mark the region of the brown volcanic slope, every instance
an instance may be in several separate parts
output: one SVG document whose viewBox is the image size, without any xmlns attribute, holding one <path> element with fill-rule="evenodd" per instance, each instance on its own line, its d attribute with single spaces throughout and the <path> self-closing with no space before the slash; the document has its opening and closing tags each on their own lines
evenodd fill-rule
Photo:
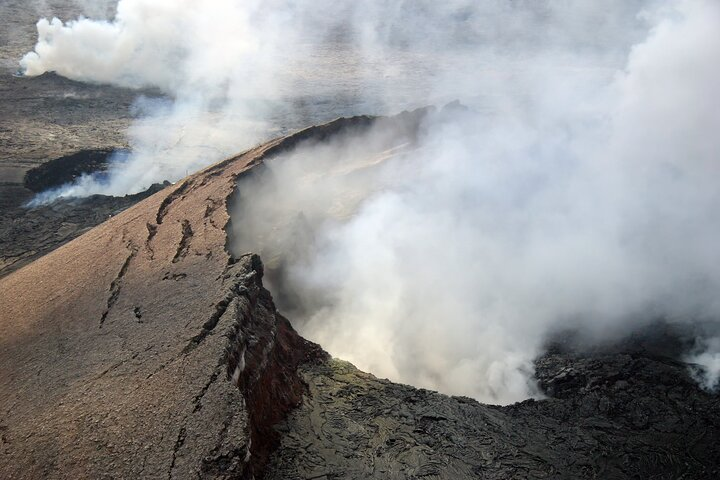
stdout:
<svg viewBox="0 0 720 480">
<path fill-rule="evenodd" d="M 321 140 L 348 127 L 363 128 L 373 122 L 367 117 L 343 119 L 274 141 L 216 165 L 154 195 L 0 281 L 0 478 L 253 478 L 473 478 L 716 478 L 720 473 L 720 406 L 717 397 L 700 391 L 688 376 L 686 366 L 641 344 L 583 355 L 558 349 L 538 360 L 538 377 L 551 398 L 504 407 L 495 407 L 380 380 L 340 361 L 329 359 L 319 347 L 302 339 L 278 312 L 262 284 L 263 266 L 258 256 L 248 254 L 234 260 L 226 251 L 227 204 L 239 177 L 262 161 L 305 140 Z"/>
<path fill-rule="evenodd" d="M 0 367 L 3 449 L 0 468 L 3 478 L 127 476 L 188 476 L 203 459 L 211 470 L 214 458 L 247 449 L 246 419 L 241 393 L 225 379 L 226 366 L 221 363 L 228 340 L 224 335 L 246 311 L 276 330 L 282 322 L 275 319 L 271 300 L 260 289 L 261 263 L 249 256 L 232 265 L 226 252 L 224 227 L 229 218 L 223 204 L 234 188 L 234 176 L 248 168 L 267 146 L 230 161 L 222 171 L 206 171 L 152 197 L 0 281 L 2 321 L 0 325 Z M 257 355 L 272 356 L 272 350 Z M 253 350 L 265 345 L 260 341 Z"/>
</svg>

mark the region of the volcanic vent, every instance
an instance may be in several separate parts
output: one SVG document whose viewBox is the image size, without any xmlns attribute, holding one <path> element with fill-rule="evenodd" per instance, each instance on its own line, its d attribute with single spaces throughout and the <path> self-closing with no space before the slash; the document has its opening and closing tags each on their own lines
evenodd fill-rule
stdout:
<svg viewBox="0 0 720 480">
<path fill-rule="evenodd" d="M 536 362 L 538 377 L 550 398 L 502 408 L 395 384 L 361 372 L 346 362 L 331 359 L 317 346 L 299 337 L 277 310 L 261 279 L 274 275 L 273 284 L 283 287 L 282 262 L 265 266 L 256 254 L 229 255 L 224 246 L 237 240 L 243 224 L 234 216 L 230 240 L 225 231 L 230 218 L 226 207 L 242 198 L 247 179 L 262 177 L 275 156 L 381 126 L 385 132 L 394 120 L 343 119 L 281 138 L 206 169 L 146 199 L 44 257 L 0 280 L 1 336 L 2 453 L 0 470 L 5 478 L 52 478 L 113 476 L 187 478 L 407 478 L 430 475 L 440 478 L 576 476 L 585 475 L 607 478 L 638 476 L 712 478 L 717 475 L 718 409 L 716 398 L 698 388 L 683 363 L 633 344 L 612 351 L 556 349 Z M 416 130 L 429 111 L 401 114 L 391 136 L 403 143 L 381 146 L 379 159 L 398 161 L 415 148 Z M 372 171 L 370 164 L 353 162 L 336 166 L 341 175 Z"/>
</svg>

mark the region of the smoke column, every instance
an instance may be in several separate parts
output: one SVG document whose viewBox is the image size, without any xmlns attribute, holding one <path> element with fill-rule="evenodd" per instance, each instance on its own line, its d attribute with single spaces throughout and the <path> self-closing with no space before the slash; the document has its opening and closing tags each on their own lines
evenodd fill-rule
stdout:
<svg viewBox="0 0 720 480">
<path fill-rule="evenodd" d="M 301 332 L 334 353 L 380 376 L 498 404 L 538 395 L 533 379 L 533 362 L 552 332 L 574 329 L 595 342 L 614 338 L 661 317 L 679 323 L 709 322 L 715 326 L 720 313 L 720 192 L 717 188 L 720 110 L 713 99 L 720 77 L 720 6 L 711 0 L 611 2 L 596 6 L 571 2 L 365 2 L 286 1 L 212 2 L 120 0 L 114 20 L 40 21 L 38 46 L 21 61 L 27 76 L 53 71 L 77 80 L 162 88 L 169 100 L 139 104 L 143 114 L 130 133 L 134 154 L 103 186 L 84 178 L 71 194 L 136 192 L 154 181 L 173 179 L 280 131 L 344 114 L 380 113 L 458 98 L 470 109 L 448 109 L 425 117 L 411 142 L 402 137 L 403 130 L 372 129 L 319 145 L 304 145 L 284 157 L 271 160 L 256 182 L 241 182 L 233 217 L 236 254 L 255 249 L 281 276 L 275 286 Z M 706 388 L 717 388 L 718 347 L 711 332 L 688 357 Z"/>
</svg>

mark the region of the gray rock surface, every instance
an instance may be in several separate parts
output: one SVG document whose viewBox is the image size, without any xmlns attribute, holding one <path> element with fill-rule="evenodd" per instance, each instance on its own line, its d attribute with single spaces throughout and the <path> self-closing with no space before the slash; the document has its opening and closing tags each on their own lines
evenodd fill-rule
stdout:
<svg viewBox="0 0 720 480">
<path fill-rule="evenodd" d="M 372 377 L 339 360 L 301 369 L 311 393 L 301 407 L 282 426 L 282 444 L 274 455 L 267 478 L 280 479 L 339 478 L 490 478 L 587 478 L 608 479 L 641 478 L 676 479 L 680 478 L 707 479 L 720 477 L 720 403 L 717 397 L 700 391 L 688 375 L 686 365 L 668 358 L 651 358 L 637 352 L 583 355 L 570 353 L 550 354 L 537 361 L 538 376 L 547 390 L 563 391 L 562 395 L 537 401 L 530 400 L 506 407 L 484 405 L 470 399 L 446 396 Z"/>
</svg>

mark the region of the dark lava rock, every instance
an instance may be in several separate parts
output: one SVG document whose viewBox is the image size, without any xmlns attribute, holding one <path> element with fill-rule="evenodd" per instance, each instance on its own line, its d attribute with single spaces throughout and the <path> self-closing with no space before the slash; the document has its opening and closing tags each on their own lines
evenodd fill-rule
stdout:
<svg viewBox="0 0 720 480">
<path fill-rule="evenodd" d="M 322 478 L 471 478 L 498 479 L 517 478 L 676 479 L 680 478 L 709 479 L 720 478 L 720 398 L 700 390 L 688 374 L 687 365 L 669 358 L 651 357 L 637 349 L 623 352 L 563 353 L 549 354 L 537 360 L 537 375 L 549 398 L 530 400 L 506 407 L 484 405 L 466 398 L 451 397 L 378 379 L 338 360 L 301 368 L 310 393 L 303 405 L 282 426 L 282 446 L 275 452 L 267 478 L 279 479 Z"/>
<path fill-rule="evenodd" d="M 127 151 L 117 151 L 113 149 L 98 149 L 94 150 L 83 150 L 76 153 L 51 160 L 27 171 L 24 180 L 24 186 L 33 192 L 38 193 L 55 188 L 67 183 L 71 183 L 84 174 L 90 174 L 103 171 L 107 168 L 109 161 L 113 154 L 127 153 Z"/>
<path fill-rule="evenodd" d="M 119 197 L 96 195 L 84 198 L 61 198 L 49 204 L 31 208 L 22 207 L 12 208 L 0 212 L 0 277 L 5 276 L 41 256 L 48 253 L 142 200 L 170 185 L 166 182 L 162 184 L 155 184 L 146 190 L 136 194 Z"/>
</svg>

